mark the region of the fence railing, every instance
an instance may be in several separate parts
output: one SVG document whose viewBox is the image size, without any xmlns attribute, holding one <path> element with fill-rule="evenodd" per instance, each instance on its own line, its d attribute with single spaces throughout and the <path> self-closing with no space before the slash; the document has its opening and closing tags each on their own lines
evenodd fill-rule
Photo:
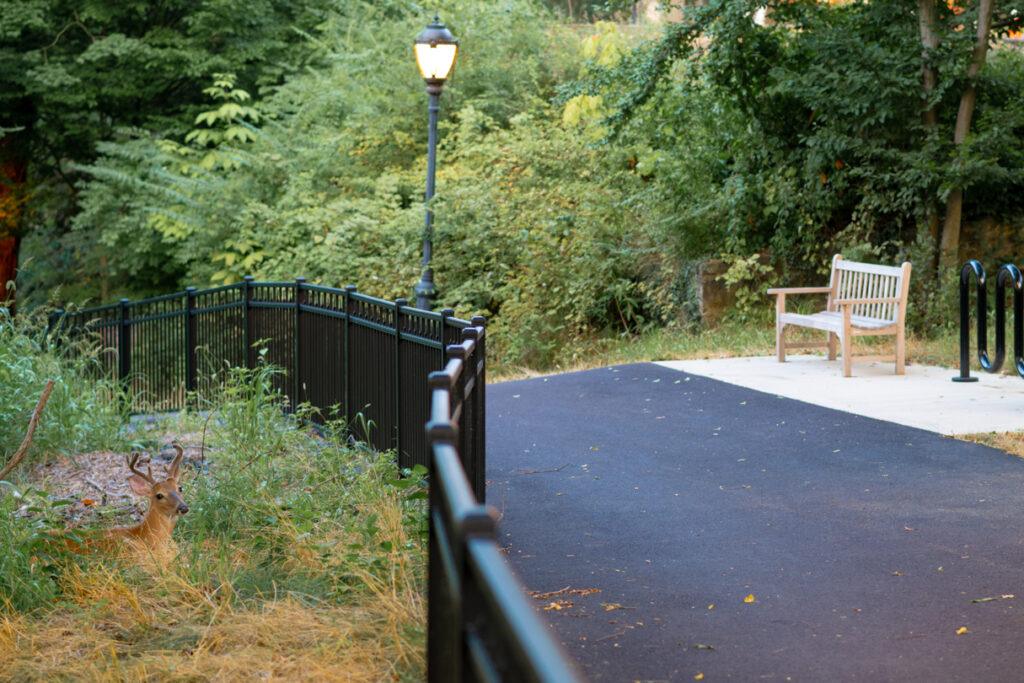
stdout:
<svg viewBox="0 0 1024 683">
<path fill-rule="evenodd" d="M 976 342 L 979 364 L 985 372 L 994 373 L 1000 370 L 1006 358 L 1006 345 L 1005 334 L 1007 285 L 1012 285 L 1014 318 L 1013 326 L 1014 350 L 1014 367 L 1020 377 L 1024 377 L 1024 276 L 1014 264 L 1005 264 L 999 270 L 996 277 L 995 296 L 995 358 L 990 358 L 988 351 L 988 336 L 987 332 L 988 312 L 987 280 L 985 271 L 981 263 L 976 260 L 970 260 L 961 267 L 959 293 L 960 319 L 960 374 L 952 381 L 963 382 L 977 381 L 976 377 L 970 377 L 970 305 L 969 290 L 972 279 L 976 285 Z"/>
<path fill-rule="evenodd" d="M 190 288 L 183 292 L 134 302 L 123 298 L 120 303 L 68 313 L 57 312 L 52 322 L 73 337 L 87 332 L 100 337 L 103 369 L 126 384 L 133 401 L 132 412 L 177 410 L 184 407 L 189 392 L 203 387 L 217 371 L 232 367 L 254 368 L 261 359 L 286 371 L 274 379 L 292 408 L 307 401 L 325 417 L 345 417 L 358 437 L 379 450 L 396 450 L 401 468 L 430 462 L 423 426 L 429 418 L 429 399 L 422 387 L 430 372 L 446 366 L 449 346 L 460 343 L 462 330 L 472 325 L 482 329 L 483 320 L 466 321 L 455 318 L 452 311 L 428 312 L 408 306 L 405 300 L 390 302 L 357 293 L 356 288 L 335 289 L 307 284 L 302 277 L 293 282 L 257 282 L 248 277 L 241 283 L 205 290 Z M 475 467 L 482 486 L 483 449 L 472 454 L 481 460 Z"/>
<path fill-rule="evenodd" d="M 463 342 L 449 351 L 450 358 L 444 370 L 430 374 L 431 418 L 426 430 L 431 449 L 428 614 L 428 680 L 432 683 L 460 683 L 464 681 L 498 681 L 568 683 L 582 679 L 567 663 L 568 658 L 527 602 L 520 584 L 506 563 L 497 540 L 497 512 L 481 503 L 483 482 L 483 469 L 472 469 L 476 451 L 484 448 L 485 367 L 483 349 L 485 334 L 482 326 L 463 329 Z"/>
</svg>

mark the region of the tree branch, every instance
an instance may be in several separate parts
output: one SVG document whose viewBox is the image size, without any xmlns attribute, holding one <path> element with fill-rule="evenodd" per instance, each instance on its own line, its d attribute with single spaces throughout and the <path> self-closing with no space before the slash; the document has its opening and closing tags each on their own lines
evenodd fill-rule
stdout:
<svg viewBox="0 0 1024 683">
<path fill-rule="evenodd" d="M 54 379 L 48 380 L 36 407 L 33 412 L 28 424 L 27 433 L 23 442 L 8 464 L 0 473 L 0 480 L 5 479 L 8 474 L 20 463 L 27 451 L 31 443 L 40 416 L 54 386 Z"/>
</svg>

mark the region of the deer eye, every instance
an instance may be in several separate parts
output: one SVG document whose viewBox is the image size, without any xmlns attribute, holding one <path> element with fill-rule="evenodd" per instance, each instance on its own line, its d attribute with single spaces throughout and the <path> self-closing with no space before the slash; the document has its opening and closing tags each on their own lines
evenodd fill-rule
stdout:
<svg viewBox="0 0 1024 683">
<path fill-rule="evenodd" d="M 158 493 L 157 495 L 156 493 L 156 497 L 158 500 L 164 498 L 164 496 L 162 493 Z"/>
<path fill-rule="evenodd" d="M 183 492 L 183 489 L 180 485 L 178 488 L 178 492 Z"/>
</svg>

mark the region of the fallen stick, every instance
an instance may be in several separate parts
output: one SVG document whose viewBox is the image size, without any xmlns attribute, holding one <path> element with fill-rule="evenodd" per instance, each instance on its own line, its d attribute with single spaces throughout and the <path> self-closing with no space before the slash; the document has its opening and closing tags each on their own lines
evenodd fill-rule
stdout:
<svg viewBox="0 0 1024 683">
<path fill-rule="evenodd" d="M 5 468 L 0 473 L 0 480 L 5 479 L 10 472 L 20 463 L 27 451 L 30 445 L 40 416 L 54 386 L 54 379 L 48 380 L 36 407 L 33 412 L 28 424 L 27 433 L 21 445 Z"/>
<path fill-rule="evenodd" d="M 572 463 L 567 463 L 562 466 L 557 468 L 551 469 L 547 469 L 543 470 L 535 469 L 526 470 L 518 468 L 512 471 L 522 474 L 531 474 L 544 473 L 559 472 L 563 470 Z"/>
</svg>

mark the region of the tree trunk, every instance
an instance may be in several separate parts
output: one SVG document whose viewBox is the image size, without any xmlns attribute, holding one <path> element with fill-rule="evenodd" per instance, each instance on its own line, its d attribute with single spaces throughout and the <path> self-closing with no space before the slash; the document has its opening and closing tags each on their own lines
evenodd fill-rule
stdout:
<svg viewBox="0 0 1024 683">
<path fill-rule="evenodd" d="M 954 131 L 954 144 L 957 149 L 964 141 L 969 131 L 977 96 L 974 79 L 984 64 L 986 59 L 991 29 L 994 4 L 994 0 L 980 0 L 976 39 L 971 61 L 967 71 L 968 83 L 962 94 Z M 963 187 L 956 187 L 951 191 L 947 201 L 945 221 L 942 232 L 941 243 L 942 266 L 955 267 L 958 261 L 963 195 Z"/>
<path fill-rule="evenodd" d="M 939 113 L 937 102 L 931 102 L 931 97 L 938 83 L 938 72 L 932 63 L 933 55 L 940 45 L 940 39 L 935 30 L 937 18 L 936 0 L 919 0 L 919 19 L 922 47 L 922 68 L 921 73 L 923 90 L 922 111 L 922 120 L 927 136 L 938 135 Z M 938 208 L 935 204 L 930 202 L 926 216 L 930 236 L 937 242 L 940 238 L 940 226 Z M 933 267 L 938 265 L 934 262 Z"/>
<path fill-rule="evenodd" d="M 13 314 L 13 301 L 15 293 L 13 286 L 17 271 L 19 251 L 22 231 L 23 205 L 25 198 L 25 186 L 27 163 L 17 152 L 18 148 L 13 133 L 9 133 L 0 138 L 0 303 L 10 301 L 10 309 Z"/>
<path fill-rule="evenodd" d="M 17 269 L 18 257 L 20 245 L 20 238 L 15 236 L 0 237 L 0 305 L 4 305 L 9 299 L 11 311 L 13 314 L 13 301 L 16 294 L 13 286 Z"/>
</svg>

